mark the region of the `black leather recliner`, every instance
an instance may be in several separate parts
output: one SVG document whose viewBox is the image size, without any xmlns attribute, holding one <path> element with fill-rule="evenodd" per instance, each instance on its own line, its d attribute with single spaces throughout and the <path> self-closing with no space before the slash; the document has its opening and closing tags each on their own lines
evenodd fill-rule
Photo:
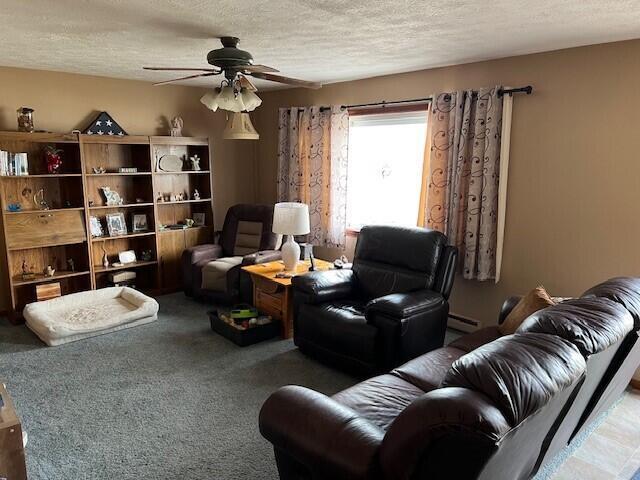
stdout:
<svg viewBox="0 0 640 480">
<path fill-rule="evenodd" d="M 293 279 L 294 305 L 294 341 L 301 351 L 333 365 L 360 374 L 369 374 L 390 369 L 420 355 L 443 345 L 449 308 L 448 299 L 454 281 L 457 249 L 446 244 L 447 238 L 440 232 L 426 229 L 383 226 L 367 226 L 362 228 L 357 242 L 352 269 L 313 272 Z"/>
</svg>

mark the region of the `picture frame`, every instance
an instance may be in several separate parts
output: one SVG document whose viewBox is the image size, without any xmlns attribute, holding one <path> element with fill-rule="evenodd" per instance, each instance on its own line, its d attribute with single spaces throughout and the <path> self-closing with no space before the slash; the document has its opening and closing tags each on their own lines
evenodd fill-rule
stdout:
<svg viewBox="0 0 640 480">
<path fill-rule="evenodd" d="M 149 229 L 148 222 L 146 214 L 132 214 L 132 232 L 136 233 L 141 232 L 147 232 Z"/>
<path fill-rule="evenodd" d="M 90 231 L 92 238 L 96 238 L 103 237 L 104 235 L 104 231 L 102 227 L 102 225 L 99 218 L 94 216 L 90 216 Z"/>
<path fill-rule="evenodd" d="M 193 215 L 194 225 L 197 226 L 204 226 L 206 221 L 205 214 L 206 213 L 194 213 Z"/>
<path fill-rule="evenodd" d="M 106 219 L 107 227 L 109 234 L 111 237 L 126 235 L 127 233 L 127 228 L 124 215 L 121 211 L 117 213 L 111 213 L 106 215 Z"/>
</svg>

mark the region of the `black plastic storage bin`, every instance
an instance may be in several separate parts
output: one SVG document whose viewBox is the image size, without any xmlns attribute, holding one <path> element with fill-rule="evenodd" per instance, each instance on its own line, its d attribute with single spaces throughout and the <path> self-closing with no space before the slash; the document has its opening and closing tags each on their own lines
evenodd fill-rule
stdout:
<svg viewBox="0 0 640 480">
<path fill-rule="evenodd" d="M 235 328 L 219 318 L 217 311 L 210 311 L 209 315 L 212 330 L 242 347 L 254 344 L 278 336 L 280 332 L 280 323 L 273 319 L 270 324 L 259 325 L 243 330 Z"/>
</svg>

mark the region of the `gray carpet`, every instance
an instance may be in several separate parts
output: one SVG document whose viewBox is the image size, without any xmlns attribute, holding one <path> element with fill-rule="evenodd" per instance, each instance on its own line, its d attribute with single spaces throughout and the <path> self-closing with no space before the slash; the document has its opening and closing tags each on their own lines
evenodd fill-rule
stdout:
<svg viewBox="0 0 640 480">
<path fill-rule="evenodd" d="M 0 380 L 7 384 L 29 436 L 27 459 L 30 480 L 143 479 L 278 479 L 271 447 L 258 433 L 258 412 L 264 400 L 281 385 L 298 384 L 331 394 L 356 382 L 348 376 L 302 356 L 290 341 L 274 340 L 241 349 L 210 331 L 206 315 L 207 307 L 176 294 L 159 298 L 161 314 L 158 322 L 53 348 L 46 347 L 24 326 L 10 326 L 6 320 L 0 319 Z"/>
</svg>

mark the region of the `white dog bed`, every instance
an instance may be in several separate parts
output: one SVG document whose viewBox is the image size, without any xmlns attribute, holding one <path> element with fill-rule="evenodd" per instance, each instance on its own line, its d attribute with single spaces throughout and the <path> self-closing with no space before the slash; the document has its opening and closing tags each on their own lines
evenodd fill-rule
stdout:
<svg viewBox="0 0 640 480">
<path fill-rule="evenodd" d="M 26 306 L 23 313 L 28 327 L 47 345 L 54 346 L 112 332 L 157 320 L 158 304 L 155 300 L 133 289 L 126 287 L 110 287 L 101 289 L 76 293 L 41 302 L 31 303 Z"/>
</svg>

